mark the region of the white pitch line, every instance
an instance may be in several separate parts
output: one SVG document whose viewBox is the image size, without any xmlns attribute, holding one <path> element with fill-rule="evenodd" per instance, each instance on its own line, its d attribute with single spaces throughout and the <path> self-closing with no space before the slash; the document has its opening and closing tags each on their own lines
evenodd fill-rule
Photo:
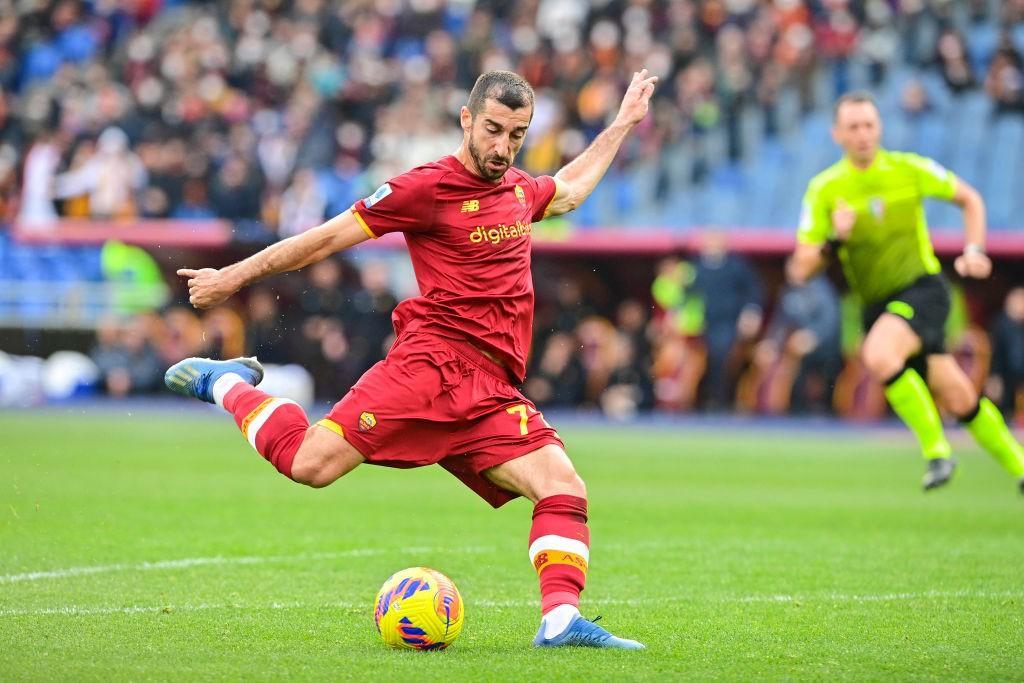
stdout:
<svg viewBox="0 0 1024 683">
<path fill-rule="evenodd" d="M 212 565 L 254 565 L 270 563 L 372 556 L 382 555 L 391 552 L 398 552 L 418 554 L 434 552 L 483 553 L 494 550 L 487 547 L 475 547 L 454 549 L 430 547 L 412 547 L 394 550 L 364 548 L 345 551 L 273 556 L 250 556 L 228 557 L 221 556 L 190 558 L 146 562 L 74 567 L 16 574 L 0 575 L 0 584 L 67 578 L 113 572 L 134 571 L 171 570 Z"/>
<path fill-rule="evenodd" d="M 842 594 L 838 593 L 798 595 L 703 596 L 699 595 L 620 599 L 612 598 L 586 600 L 586 607 L 617 606 L 649 606 L 655 604 L 688 602 L 701 603 L 818 603 L 838 602 L 861 603 L 946 599 L 1024 599 L 1024 592 L 992 592 L 959 590 L 955 591 L 934 591 L 881 594 Z M 0 609 L 0 618 L 26 616 L 89 616 L 119 614 L 149 614 L 189 612 L 212 610 L 247 611 L 278 610 L 316 610 L 333 609 L 370 611 L 371 605 L 346 602 L 316 603 L 275 603 L 248 605 L 224 603 L 208 603 L 173 605 L 113 607 L 89 607 L 72 605 L 32 609 Z M 521 608 L 538 606 L 536 600 L 483 600 L 471 601 L 470 608 Z"/>
<path fill-rule="evenodd" d="M 341 602 L 321 605 L 310 605 L 299 603 L 273 603 L 255 606 L 211 603 L 155 606 L 99 607 L 87 607 L 71 605 L 51 608 L 35 609 L 14 609 L 0 610 L 0 617 L 25 616 L 92 616 L 97 615 L 163 613 L 188 612 L 210 610 L 244 610 L 325 609 L 354 609 L 358 607 L 354 604 Z"/>
<path fill-rule="evenodd" d="M 964 590 L 946 591 L 933 590 L 920 592 L 908 592 L 881 594 L 851 594 L 833 593 L 802 595 L 769 595 L 749 596 L 738 599 L 738 602 L 755 603 L 789 603 L 812 602 L 850 602 L 854 603 L 906 601 L 936 599 L 1015 599 L 1024 598 L 1024 592 L 1016 591 L 993 592 Z"/>
</svg>

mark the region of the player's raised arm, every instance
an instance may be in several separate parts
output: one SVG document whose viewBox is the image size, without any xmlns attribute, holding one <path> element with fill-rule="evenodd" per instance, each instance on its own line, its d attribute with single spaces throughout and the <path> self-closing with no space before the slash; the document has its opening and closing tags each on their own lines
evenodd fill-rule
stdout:
<svg viewBox="0 0 1024 683">
<path fill-rule="evenodd" d="M 341 214 L 310 230 L 278 242 L 239 262 L 221 269 L 205 268 L 196 270 L 184 268 L 177 271 L 178 276 L 188 278 L 189 300 L 196 308 L 204 309 L 218 305 L 240 289 L 258 280 L 275 274 L 298 269 L 319 261 L 334 253 L 363 242 L 369 237 L 349 209 Z"/>
<path fill-rule="evenodd" d="M 649 101 L 659 78 L 647 75 L 647 69 L 635 73 L 622 101 L 618 114 L 612 124 L 596 137 L 588 148 L 555 175 L 556 191 L 544 217 L 563 214 L 575 209 L 590 195 L 603 176 L 629 131 L 647 115 Z"/>
<path fill-rule="evenodd" d="M 951 201 L 959 206 L 963 211 L 965 238 L 965 245 L 962 255 L 955 260 L 955 268 L 961 277 L 986 278 L 991 274 L 991 261 L 985 253 L 986 225 L 986 208 L 980 193 L 969 184 L 958 178 L 955 191 Z"/>
</svg>

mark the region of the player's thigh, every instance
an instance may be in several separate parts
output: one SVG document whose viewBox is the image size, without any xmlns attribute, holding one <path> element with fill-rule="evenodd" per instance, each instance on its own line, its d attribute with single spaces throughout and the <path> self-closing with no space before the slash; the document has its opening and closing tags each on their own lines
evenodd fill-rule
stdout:
<svg viewBox="0 0 1024 683">
<path fill-rule="evenodd" d="M 292 478 L 296 481 L 318 488 L 328 485 L 351 471 L 365 460 L 362 454 L 338 433 L 317 423 L 309 428 L 302 443 L 295 456 L 292 467 Z"/>
<path fill-rule="evenodd" d="M 519 494 L 534 502 L 553 495 L 565 494 L 586 497 L 586 489 L 564 449 L 554 444 L 547 444 L 522 456 L 485 470 L 483 474 L 488 480 L 505 489 Z"/>
<path fill-rule="evenodd" d="M 964 416 L 971 412 L 977 406 L 978 394 L 970 379 L 957 362 L 953 354 L 932 354 L 927 357 L 928 376 L 927 380 L 932 392 L 939 400 L 947 410 L 958 416 Z"/>
<path fill-rule="evenodd" d="M 899 371 L 910 357 L 919 353 L 922 347 L 921 339 L 905 319 L 892 313 L 885 312 L 881 314 L 871 327 L 864 341 L 861 352 L 866 366 L 876 378 L 882 381 L 886 380 Z"/>
</svg>

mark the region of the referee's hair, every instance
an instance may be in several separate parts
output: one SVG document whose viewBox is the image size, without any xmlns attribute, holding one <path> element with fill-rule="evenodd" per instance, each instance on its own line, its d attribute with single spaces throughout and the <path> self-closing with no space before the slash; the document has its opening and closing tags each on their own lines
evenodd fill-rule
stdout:
<svg viewBox="0 0 1024 683">
<path fill-rule="evenodd" d="M 483 110 L 485 99 L 494 99 L 509 108 L 515 110 L 528 106 L 532 108 L 534 104 L 534 91 L 526 80 L 514 72 L 502 70 L 493 70 L 479 76 L 470 93 L 467 106 L 474 117 Z"/>
<path fill-rule="evenodd" d="M 844 94 L 836 100 L 833 110 L 833 122 L 837 121 L 840 108 L 847 103 L 870 103 L 877 109 L 877 103 L 873 95 L 866 91 L 852 91 Z"/>
</svg>

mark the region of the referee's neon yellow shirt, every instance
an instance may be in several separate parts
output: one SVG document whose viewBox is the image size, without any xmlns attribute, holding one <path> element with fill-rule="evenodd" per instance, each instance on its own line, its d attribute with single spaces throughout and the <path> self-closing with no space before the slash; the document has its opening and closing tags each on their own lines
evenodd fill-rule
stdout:
<svg viewBox="0 0 1024 683">
<path fill-rule="evenodd" d="M 880 149 L 871 165 L 863 171 L 844 158 L 812 179 L 804 197 L 797 238 L 800 243 L 820 245 L 835 237 L 830 215 L 841 199 L 856 212 L 856 220 L 849 239 L 839 245 L 838 252 L 849 287 L 867 304 L 882 301 L 905 288 L 923 275 L 938 273 L 941 269 L 930 240 L 924 209 L 924 198 L 931 197 L 952 200 L 958 180 L 954 174 L 933 160 L 914 154 Z"/>
</svg>

